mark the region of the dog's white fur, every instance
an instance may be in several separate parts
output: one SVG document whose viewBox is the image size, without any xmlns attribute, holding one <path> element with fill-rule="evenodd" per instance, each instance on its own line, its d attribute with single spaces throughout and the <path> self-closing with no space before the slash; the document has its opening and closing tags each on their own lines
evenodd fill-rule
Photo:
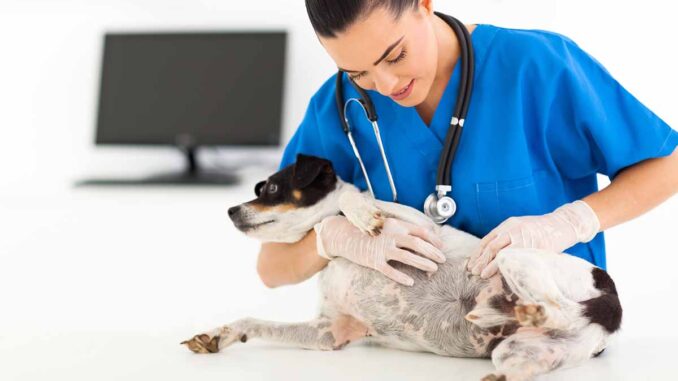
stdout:
<svg viewBox="0 0 678 381">
<path fill-rule="evenodd" d="M 504 249 L 497 256 L 499 274 L 485 281 L 464 271 L 467 259 L 479 242 L 478 238 L 446 225 L 438 226 L 418 210 L 403 205 L 375 200 L 352 185 L 338 179 L 336 189 L 315 205 L 294 210 L 277 211 L 275 207 L 263 212 L 243 204 L 241 213 L 252 224 L 276 219 L 277 223 L 259 226 L 246 234 L 264 241 L 293 242 L 299 240 L 322 218 L 342 212 L 356 226 L 366 232 L 371 232 L 378 218 L 395 217 L 431 229 L 444 241 L 443 251 L 447 259 L 430 278 L 421 271 L 403 266 L 398 267 L 416 280 L 412 288 L 398 285 L 375 271 L 354 264 L 341 258 L 335 258 L 319 276 L 321 295 L 319 317 L 308 322 L 291 324 L 270 322 L 253 319 L 242 319 L 184 342 L 196 353 L 215 352 L 238 340 L 256 337 L 285 342 L 304 348 L 323 350 L 339 349 L 353 340 L 366 339 L 388 347 L 464 357 L 485 357 L 490 354 L 497 371 L 483 380 L 529 380 L 538 375 L 559 367 L 576 365 L 606 347 L 610 334 L 598 324 L 593 324 L 582 313 L 581 302 L 601 296 L 590 273 L 594 266 L 583 260 L 563 254 L 531 249 Z M 496 303 L 505 300 L 516 310 L 498 311 Z"/>
</svg>

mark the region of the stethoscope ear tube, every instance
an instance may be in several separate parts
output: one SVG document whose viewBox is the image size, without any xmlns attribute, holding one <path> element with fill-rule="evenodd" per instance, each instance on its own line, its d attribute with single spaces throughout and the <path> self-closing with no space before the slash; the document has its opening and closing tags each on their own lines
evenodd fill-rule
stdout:
<svg viewBox="0 0 678 381">
<path fill-rule="evenodd" d="M 366 91 L 359 86 L 348 76 L 348 80 L 359 94 L 360 96 L 360 101 L 362 104 L 368 119 L 373 123 L 377 121 L 377 114 L 373 103 L 371 99 L 368 95 Z"/>
<path fill-rule="evenodd" d="M 336 76 L 336 80 L 335 84 L 336 88 L 335 95 L 335 100 L 340 121 L 343 129 L 346 134 L 350 134 L 350 130 L 346 118 L 344 110 L 343 89 L 343 78 L 342 80 L 343 73 L 340 69 Z"/>
</svg>

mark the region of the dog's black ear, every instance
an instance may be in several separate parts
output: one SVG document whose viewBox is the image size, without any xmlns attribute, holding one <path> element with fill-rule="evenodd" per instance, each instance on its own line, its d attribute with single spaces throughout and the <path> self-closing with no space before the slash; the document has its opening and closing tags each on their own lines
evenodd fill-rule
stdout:
<svg viewBox="0 0 678 381">
<path fill-rule="evenodd" d="M 261 181 L 256 184 L 254 189 L 255 193 L 255 194 L 258 198 L 260 196 L 262 187 L 265 185 L 266 181 L 266 180 L 262 181 Z"/>
<path fill-rule="evenodd" d="M 296 162 L 293 168 L 293 173 L 292 186 L 297 189 L 302 189 L 310 185 L 320 174 L 325 173 L 334 176 L 334 173 L 332 165 L 330 161 L 319 157 L 301 154 L 298 154 Z"/>
</svg>

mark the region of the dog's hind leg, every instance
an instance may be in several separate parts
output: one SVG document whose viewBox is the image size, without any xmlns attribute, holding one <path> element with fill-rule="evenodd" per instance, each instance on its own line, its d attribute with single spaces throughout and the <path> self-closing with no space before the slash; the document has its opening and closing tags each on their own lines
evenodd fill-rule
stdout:
<svg viewBox="0 0 678 381">
<path fill-rule="evenodd" d="M 320 350 L 333 350 L 341 348 L 350 342 L 367 336 L 368 332 L 365 325 L 347 315 L 341 315 L 335 318 L 321 316 L 311 321 L 300 323 L 281 323 L 249 318 L 239 320 L 206 333 L 196 335 L 192 338 L 181 343 L 187 345 L 189 349 L 196 353 L 214 353 L 238 341 L 243 342 L 253 338 L 257 338 L 284 343 L 307 349 Z"/>
<path fill-rule="evenodd" d="M 583 308 L 579 303 L 564 294 L 552 271 L 569 271 L 590 277 L 588 269 L 581 269 L 573 267 L 565 267 L 566 259 L 566 254 L 558 254 L 542 250 L 526 249 L 503 249 L 497 256 L 496 260 L 500 272 L 509 287 L 519 297 L 520 301 L 514 310 L 516 320 L 523 326 L 533 326 L 557 329 L 579 329 L 588 324 L 587 320 L 582 318 Z M 582 290 L 576 294 L 587 294 L 594 295 L 599 294 L 591 286 L 581 285 L 571 285 L 571 287 L 588 287 L 592 290 Z M 563 266 L 554 268 L 553 257 L 561 256 L 563 260 Z"/>
<path fill-rule="evenodd" d="M 574 366 L 596 355 L 604 346 L 608 335 L 599 326 L 589 326 L 580 331 L 569 333 L 565 331 L 534 328 L 523 328 L 500 343 L 492 352 L 492 361 L 496 368 L 496 372 L 483 378 L 483 381 L 493 381 L 497 380 L 512 381 L 526 381 L 534 379 L 538 375 L 543 374 L 558 368 Z"/>
</svg>

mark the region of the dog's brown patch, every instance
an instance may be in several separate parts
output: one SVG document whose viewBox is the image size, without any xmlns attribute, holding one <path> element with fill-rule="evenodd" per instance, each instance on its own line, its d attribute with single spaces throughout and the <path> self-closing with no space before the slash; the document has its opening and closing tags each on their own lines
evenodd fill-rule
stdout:
<svg viewBox="0 0 678 381">
<path fill-rule="evenodd" d="M 300 190 L 296 189 L 294 189 L 292 193 L 294 199 L 298 201 L 301 200 L 302 194 Z"/>
<path fill-rule="evenodd" d="M 292 210 L 297 209 L 297 205 L 290 203 L 286 203 L 273 206 L 263 205 L 256 203 L 250 203 L 249 206 L 253 208 L 259 212 L 284 212 Z"/>
<path fill-rule="evenodd" d="M 514 307 L 514 311 L 516 319 L 522 326 L 529 326 L 538 327 L 544 324 L 547 318 L 544 307 L 540 305 L 533 305 L 519 305 Z"/>
</svg>

